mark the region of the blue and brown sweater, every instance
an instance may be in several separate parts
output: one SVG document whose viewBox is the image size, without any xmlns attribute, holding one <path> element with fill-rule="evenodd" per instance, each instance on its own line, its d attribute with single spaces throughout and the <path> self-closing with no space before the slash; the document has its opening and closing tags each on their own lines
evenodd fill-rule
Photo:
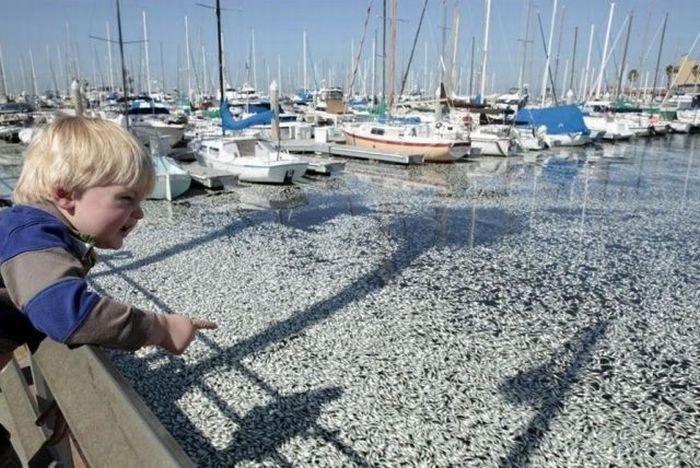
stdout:
<svg viewBox="0 0 700 468">
<path fill-rule="evenodd" d="M 155 314 L 110 299 L 89 290 L 85 276 L 94 263 L 94 251 L 91 244 L 84 242 L 57 210 L 50 204 L 18 205 L 0 211 L 0 355 L 26 343 L 33 351 L 45 336 L 70 345 L 91 344 L 128 350 L 138 349 L 145 344 Z"/>
</svg>

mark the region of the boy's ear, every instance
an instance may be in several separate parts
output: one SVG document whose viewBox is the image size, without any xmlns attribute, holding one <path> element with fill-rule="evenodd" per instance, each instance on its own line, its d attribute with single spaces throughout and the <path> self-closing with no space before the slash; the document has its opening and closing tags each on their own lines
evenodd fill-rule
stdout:
<svg viewBox="0 0 700 468">
<path fill-rule="evenodd" d="M 64 188 L 56 186 L 52 188 L 51 193 L 51 197 L 53 202 L 57 207 L 65 209 L 71 209 L 74 205 L 74 197 L 73 192 L 65 190 Z"/>
</svg>

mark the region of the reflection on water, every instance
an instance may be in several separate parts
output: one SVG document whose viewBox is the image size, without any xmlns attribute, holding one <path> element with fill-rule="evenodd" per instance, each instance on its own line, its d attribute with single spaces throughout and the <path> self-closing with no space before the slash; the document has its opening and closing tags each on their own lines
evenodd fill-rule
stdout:
<svg viewBox="0 0 700 468">
<path fill-rule="evenodd" d="M 645 200 L 656 197 L 658 192 L 679 192 L 678 203 L 684 208 L 698 178 L 693 176 L 694 141 L 687 138 L 671 138 L 582 148 L 557 148 L 551 151 L 534 152 L 511 158 L 483 157 L 455 164 L 412 166 L 407 168 L 388 164 L 351 164 L 345 175 L 342 189 L 317 193 L 302 187 L 296 196 L 269 201 L 257 200 L 255 204 L 268 209 L 260 213 L 246 215 L 258 222 L 276 222 L 306 231 L 342 215 L 384 217 L 386 225 L 399 226 L 418 242 L 435 246 L 457 248 L 491 244 L 506 236 L 529 230 L 553 215 L 570 221 L 572 234 L 579 244 L 591 236 L 590 227 L 621 210 L 632 210 Z M 683 152 L 681 171 L 678 155 Z M 246 200 L 241 190 L 241 203 Z"/>
<path fill-rule="evenodd" d="M 307 196 L 299 186 L 283 186 L 279 187 L 255 186 L 244 186 L 233 190 L 238 196 L 238 201 L 242 209 L 261 210 L 273 209 L 276 210 L 291 210 L 308 204 Z"/>
<path fill-rule="evenodd" d="M 695 153 L 696 143 L 696 139 L 692 139 L 692 143 L 688 149 L 687 164 L 684 180 L 683 189 L 683 194 L 681 200 L 681 209 L 685 208 L 688 192 L 689 183 L 691 175 L 691 169 Z"/>
<path fill-rule="evenodd" d="M 689 200 L 697 191 L 697 167 L 694 163 L 696 136 L 677 136 L 582 148 L 558 148 L 546 151 L 530 152 L 512 158 L 484 157 L 469 159 L 453 164 L 429 164 L 405 167 L 390 164 L 349 162 L 345 173 L 337 177 L 291 186 L 245 186 L 221 196 L 197 195 L 187 197 L 174 204 L 155 202 L 147 204 L 147 212 L 171 221 L 190 214 L 191 205 L 209 205 L 214 210 L 229 210 L 253 223 L 272 222 L 307 231 L 324 224 L 339 216 L 382 216 L 404 220 L 400 223 L 415 236 L 423 236 L 436 246 L 469 247 L 496 242 L 499 238 L 534 227 L 543 217 L 554 216 L 576 219 L 576 230 L 583 236 L 589 214 L 601 221 L 618 209 L 629 210 L 640 204 L 671 200 L 676 208 L 687 209 Z M 0 198 L 8 197 L 21 163 L 21 149 L 16 145 L 4 145 L 0 150 L 0 164 L 3 170 L 0 180 Z"/>
</svg>

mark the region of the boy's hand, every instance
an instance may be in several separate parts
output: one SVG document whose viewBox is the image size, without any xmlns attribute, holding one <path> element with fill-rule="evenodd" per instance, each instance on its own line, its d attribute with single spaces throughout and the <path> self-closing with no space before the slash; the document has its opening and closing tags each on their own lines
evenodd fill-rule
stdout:
<svg viewBox="0 0 700 468">
<path fill-rule="evenodd" d="M 158 314 L 156 318 L 158 330 L 155 332 L 158 337 L 150 344 L 156 344 L 175 354 L 180 354 L 186 350 L 194 338 L 196 331 L 200 329 L 213 329 L 217 328 L 217 323 L 208 320 L 196 319 L 191 319 L 182 315 L 166 315 Z"/>
</svg>

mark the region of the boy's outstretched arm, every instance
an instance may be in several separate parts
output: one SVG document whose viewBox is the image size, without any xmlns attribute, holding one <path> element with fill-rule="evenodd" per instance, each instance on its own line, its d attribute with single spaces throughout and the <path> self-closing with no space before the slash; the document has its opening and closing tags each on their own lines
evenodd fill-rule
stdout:
<svg viewBox="0 0 700 468">
<path fill-rule="evenodd" d="M 186 350 L 194 338 L 196 331 L 200 329 L 213 329 L 217 328 L 217 323 L 208 320 L 196 319 L 191 319 L 185 316 L 176 314 L 156 314 L 147 338 L 146 345 L 158 345 L 171 352 L 176 354 L 180 354 Z"/>
</svg>

